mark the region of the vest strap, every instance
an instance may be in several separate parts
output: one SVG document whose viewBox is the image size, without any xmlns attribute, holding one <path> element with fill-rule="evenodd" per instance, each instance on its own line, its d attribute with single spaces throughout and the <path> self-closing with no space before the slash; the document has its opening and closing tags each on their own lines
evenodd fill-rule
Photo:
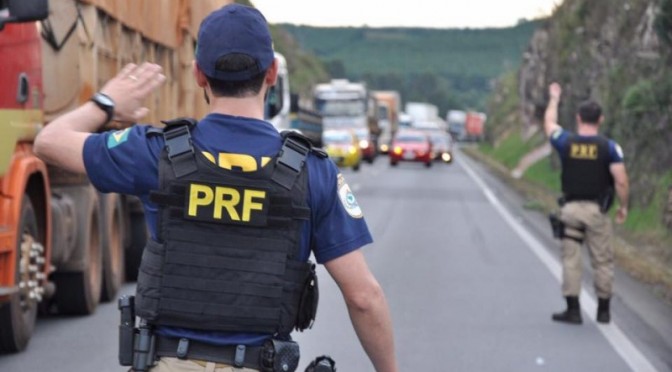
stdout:
<svg viewBox="0 0 672 372">
<path fill-rule="evenodd" d="M 163 134 L 170 163 L 175 174 L 175 177 L 180 178 L 193 173 L 198 170 L 195 158 L 195 152 L 191 140 L 190 130 L 189 129 L 190 123 L 184 122 L 170 125 L 166 127 Z"/>
<path fill-rule="evenodd" d="M 286 137 L 276 162 L 276 166 L 273 172 L 271 179 L 281 186 L 287 189 L 291 189 L 302 169 L 304 165 L 310 149 L 298 141 L 290 137 Z"/>
</svg>

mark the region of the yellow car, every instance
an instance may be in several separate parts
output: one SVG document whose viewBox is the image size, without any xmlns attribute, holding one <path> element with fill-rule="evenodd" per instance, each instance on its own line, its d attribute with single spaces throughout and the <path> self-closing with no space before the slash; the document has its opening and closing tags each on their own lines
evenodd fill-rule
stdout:
<svg viewBox="0 0 672 372">
<path fill-rule="evenodd" d="M 346 130 L 328 130 L 323 132 L 323 145 L 332 160 L 340 167 L 352 167 L 353 171 L 358 171 L 360 167 L 362 159 L 362 153 L 357 136 L 352 131 Z"/>
</svg>

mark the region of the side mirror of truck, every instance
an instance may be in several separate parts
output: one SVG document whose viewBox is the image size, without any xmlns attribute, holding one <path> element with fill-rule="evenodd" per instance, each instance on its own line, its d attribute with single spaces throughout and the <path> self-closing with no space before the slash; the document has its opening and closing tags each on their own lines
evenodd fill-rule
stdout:
<svg viewBox="0 0 672 372">
<path fill-rule="evenodd" d="M 295 93 L 291 93 L 290 96 L 290 113 L 294 113 L 294 114 L 299 112 L 299 98 L 300 100 L 299 94 Z"/>
<path fill-rule="evenodd" d="M 48 18 L 49 12 L 48 0 L 7 0 L 7 11 L 8 15 L 4 16 L 0 16 L 0 30 L 7 23 L 17 23 L 39 21 Z"/>
</svg>

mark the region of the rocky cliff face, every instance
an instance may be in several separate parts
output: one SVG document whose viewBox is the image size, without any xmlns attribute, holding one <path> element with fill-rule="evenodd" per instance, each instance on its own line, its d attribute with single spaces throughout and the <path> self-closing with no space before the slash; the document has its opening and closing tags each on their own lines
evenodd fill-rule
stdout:
<svg viewBox="0 0 672 372">
<path fill-rule="evenodd" d="M 588 98 L 596 100 L 603 105 L 605 117 L 602 133 L 617 140 L 623 147 L 632 181 L 634 202 L 645 207 L 650 203 L 653 193 L 644 191 L 656 186 L 660 176 L 672 172 L 672 36 L 672 0 L 566 0 L 556 10 L 551 18 L 533 36 L 519 73 L 519 91 L 524 127 L 541 127 L 547 100 L 547 85 L 555 80 L 563 85 L 563 98 L 560 108 L 560 124 L 569 129 L 575 129 L 574 114 L 579 103 Z"/>
</svg>

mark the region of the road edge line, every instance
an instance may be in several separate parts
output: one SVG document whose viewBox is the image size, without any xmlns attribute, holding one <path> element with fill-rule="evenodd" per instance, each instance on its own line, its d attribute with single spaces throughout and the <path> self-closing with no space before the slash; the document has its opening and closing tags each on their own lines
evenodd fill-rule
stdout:
<svg viewBox="0 0 672 372">
<path fill-rule="evenodd" d="M 589 321 L 594 324 L 607 340 L 633 371 L 644 372 L 654 372 L 658 371 L 653 365 L 612 320 L 611 324 L 598 324 L 590 314 L 596 314 L 597 303 L 586 290 L 582 288 L 581 293 L 583 310 L 588 316 Z M 480 188 L 490 203 L 526 244 L 531 250 L 549 270 L 558 282 L 562 281 L 562 271 L 560 263 L 546 249 L 543 244 L 520 224 L 495 196 L 493 192 L 486 184 L 466 162 L 459 162 L 461 166 Z"/>
</svg>

